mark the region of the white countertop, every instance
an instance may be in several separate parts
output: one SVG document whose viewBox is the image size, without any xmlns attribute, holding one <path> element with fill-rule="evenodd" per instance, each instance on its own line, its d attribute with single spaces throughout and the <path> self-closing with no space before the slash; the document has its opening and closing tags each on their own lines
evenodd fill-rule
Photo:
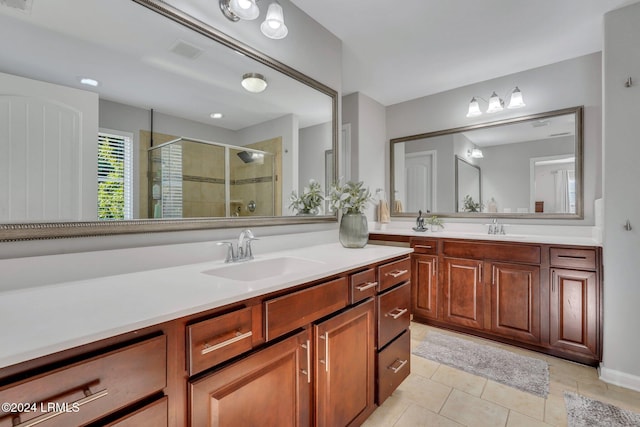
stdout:
<svg viewBox="0 0 640 427">
<path fill-rule="evenodd" d="M 507 234 L 487 234 L 487 226 L 480 224 L 463 224 L 447 223 L 442 231 L 432 232 L 430 225 L 427 232 L 419 232 L 412 230 L 413 222 L 387 224 L 381 230 L 379 224 L 375 227 L 370 229 L 370 233 L 386 235 L 432 238 L 451 238 L 481 240 L 506 241 L 529 243 L 593 246 L 601 246 L 603 242 L 597 237 L 598 233 L 593 227 L 557 226 L 504 225 Z"/>
<path fill-rule="evenodd" d="M 252 281 L 236 281 L 201 273 L 208 270 L 230 266 L 221 260 L 105 277 L 10 291 L 0 293 L 0 368 L 142 328 L 308 282 L 380 261 L 410 253 L 412 249 L 387 246 L 369 245 L 361 249 L 345 249 L 338 242 L 270 253 L 256 257 L 255 261 L 239 264 L 238 268 L 251 268 L 251 263 L 272 258 L 293 257 L 316 261 L 305 265 L 304 270 Z"/>
</svg>

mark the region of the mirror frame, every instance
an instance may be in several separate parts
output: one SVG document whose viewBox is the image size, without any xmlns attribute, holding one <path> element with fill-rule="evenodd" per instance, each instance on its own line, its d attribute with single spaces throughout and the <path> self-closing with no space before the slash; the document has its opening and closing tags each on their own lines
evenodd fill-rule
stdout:
<svg viewBox="0 0 640 427">
<path fill-rule="evenodd" d="M 576 187 L 576 214 L 540 213 L 535 214 L 529 213 L 498 213 L 478 212 L 474 213 L 462 212 L 433 212 L 429 214 L 442 217 L 459 218 L 501 218 L 524 219 L 584 219 L 583 176 L 583 145 L 583 106 L 573 107 L 519 117 L 431 132 L 412 135 L 396 138 L 390 140 L 390 181 L 391 207 L 395 202 L 394 191 L 395 187 L 394 178 L 394 144 L 418 140 L 436 136 L 440 136 L 480 129 L 488 128 L 534 120 L 570 114 L 575 114 L 575 165 Z M 391 212 L 391 217 L 416 217 L 417 212 L 409 212 L 397 213 Z"/>
<path fill-rule="evenodd" d="M 337 215 L 325 215 L 323 216 L 292 216 L 229 218 L 225 217 L 213 218 L 165 219 L 147 219 L 116 221 L 48 222 L 40 223 L 16 223 L 0 224 L 0 242 L 77 237 L 85 237 L 143 233 L 248 227 L 288 225 L 333 222 L 337 222 Z M 130 0 L 166 17 L 221 44 L 288 76 L 330 97 L 332 108 L 332 146 L 334 154 L 338 152 L 338 95 L 337 91 L 237 40 L 209 25 L 160 0 Z M 333 155 L 334 175 L 331 179 L 335 182 L 338 169 L 338 157 Z"/>
</svg>

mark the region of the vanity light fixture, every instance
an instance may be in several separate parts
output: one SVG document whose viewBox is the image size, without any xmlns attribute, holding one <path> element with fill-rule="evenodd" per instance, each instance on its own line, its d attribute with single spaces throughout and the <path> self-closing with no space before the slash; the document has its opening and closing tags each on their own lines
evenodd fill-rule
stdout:
<svg viewBox="0 0 640 427">
<path fill-rule="evenodd" d="M 228 19 L 234 22 L 241 20 L 253 20 L 259 17 L 260 11 L 256 3 L 261 0 L 219 0 L 219 6 L 224 16 Z M 277 1 L 273 1 L 268 7 L 265 20 L 260 27 L 263 34 L 267 37 L 273 39 L 281 39 L 287 36 L 288 29 L 284 22 L 283 8 Z"/>
<path fill-rule="evenodd" d="M 467 157 L 476 158 L 482 158 L 484 157 L 482 151 L 478 148 L 472 148 L 474 149 L 467 150 Z"/>
<path fill-rule="evenodd" d="M 256 73 L 247 73 L 243 75 L 241 83 L 244 89 L 250 92 L 255 93 L 260 93 L 265 90 L 267 86 L 267 82 L 265 78 L 262 74 Z"/>
<path fill-rule="evenodd" d="M 482 114 L 479 104 L 478 99 L 485 101 L 488 105 L 486 113 L 495 113 L 504 110 L 504 101 L 499 97 L 495 91 L 491 95 L 488 102 L 482 98 L 473 96 L 469 104 L 467 117 L 475 117 Z M 507 108 L 512 109 L 521 108 L 526 106 L 523 99 L 522 93 L 517 86 L 512 90 Z"/>
</svg>

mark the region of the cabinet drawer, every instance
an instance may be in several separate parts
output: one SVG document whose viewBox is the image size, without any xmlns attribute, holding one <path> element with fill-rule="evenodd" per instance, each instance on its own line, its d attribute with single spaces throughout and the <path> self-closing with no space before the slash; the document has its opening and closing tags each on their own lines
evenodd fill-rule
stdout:
<svg viewBox="0 0 640 427">
<path fill-rule="evenodd" d="M 593 248 L 564 248 L 552 247 L 550 250 L 550 263 L 552 266 L 573 268 L 596 269 L 596 250 Z"/>
<path fill-rule="evenodd" d="M 225 361 L 251 349 L 253 332 L 252 309 L 249 307 L 187 326 L 187 343 L 189 367 L 189 374 L 193 375 Z"/>
<path fill-rule="evenodd" d="M 37 425 L 43 427 L 81 425 L 104 416 L 163 389 L 166 385 L 166 337 L 162 335 L 73 364 L 23 381 L 0 391 L 0 402 L 42 402 L 34 412 L 8 414 L 0 411 L 0 425 L 4 425 L 10 419 L 14 426 L 21 425 Z"/>
<path fill-rule="evenodd" d="M 437 254 L 437 239 L 411 239 L 411 246 L 414 250 L 415 253 L 428 254 Z"/>
<path fill-rule="evenodd" d="M 410 303 L 411 293 L 410 283 L 405 284 L 378 296 L 378 348 L 382 348 L 395 337 L 399 335 L 404 330 L 408 328 L 410 323 Z"/>
<path fill-rule="evenodd" d="M 410 270 L 411 272 L 410 258 L 408 257 L 379 267 L 378 266 L 379 289 L 377 290 L 381 291 L 392 287 L 397 284 L 410 280 Z"/>
<path fill-rule="evenodd" d="M 410 373 L 410 334 L 408 330 L 400 336 L 378 354 L 378 389 L 377 402 L 379 406 L 388 398 L 399 385 Z"/>
<path fill-rule="evenodd" d="M 168 399 L 166 396 L 145 406 L 138 410 L 111 423 L 105 425 L 105 427 L 168 427 Z"/>
<path fill-rule="evenodd" d="M 368 269 L 368 270 L 351 275 L 350 280 L 350 303 L 353 304 L 369 297 L 373 296 L 377 293 L 378 283 L 376 279 L 375 269 Z"/>
<path fill-rule="evenodd" d="M 344 277 L 270 300 L 264 302 L 266 331 L 266 339 L 270 340 L 301 327 L 347 306 L 348 302 L 348 279 Z"/>
<path fill-rule="evenodd" d="M 540 264 L 541 260 L 541 250 L 540 246 L 527 244 L 515 243 L 491 243 L 460 241 L 447 240 L 443 242 L 443 253 L 446 257 L 476 259 L 483 259 L 508 262 L 535 264 Z"/>
</svg>

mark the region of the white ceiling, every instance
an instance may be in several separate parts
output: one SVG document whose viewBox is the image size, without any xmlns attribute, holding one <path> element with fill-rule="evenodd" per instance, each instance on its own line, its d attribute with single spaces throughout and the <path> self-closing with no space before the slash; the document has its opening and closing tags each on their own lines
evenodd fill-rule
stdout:
<svg viewBox="0 0 640 427">
<path fill-rule="evenodd" d="M 343 95 L 358 91 L 385 105 L 389 105 L 584 55 L 602 50 L 603 16 L 606 12 L 638 0 L 402 0 L 290 0 L 297 6 L 343 41 Z"/>
</svg>

